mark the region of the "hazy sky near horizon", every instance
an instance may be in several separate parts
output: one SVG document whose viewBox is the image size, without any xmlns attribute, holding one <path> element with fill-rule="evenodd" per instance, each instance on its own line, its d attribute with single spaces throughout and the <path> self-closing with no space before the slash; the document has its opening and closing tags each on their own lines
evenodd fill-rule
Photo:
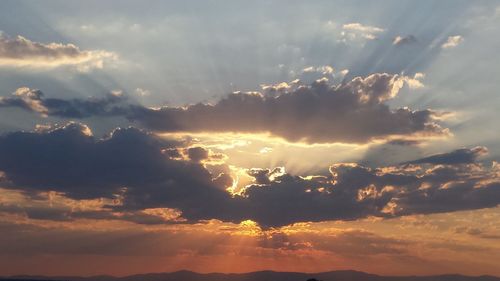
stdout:
<svg viewBox="0 0 500 281">
<path fill-rule="evenodd" d="M 500 241 L 500 181 L 499 96 L 500 1 L 146 1 L 5 1 L 0 1 L 0 234 L 0 275 L 29 274 L 65 275 L 128 274 L 188 269 L 203 272 L 241 272 L 266 269 L 310 272 L 351 269 L 389 275 L 454 273 L 499 275 Z"/>
</svg>

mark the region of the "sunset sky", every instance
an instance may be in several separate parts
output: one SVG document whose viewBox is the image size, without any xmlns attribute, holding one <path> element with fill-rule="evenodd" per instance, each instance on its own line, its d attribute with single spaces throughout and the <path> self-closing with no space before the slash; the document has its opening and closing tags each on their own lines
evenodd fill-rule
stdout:
<svg viewBox="0 0 500 281">
<path fill-rule="evenodd" d="M 315 272 L 348 269 L 388 275 L 423 275 L 449 273 L 500 275 L 500 129 L 500 1 L 431 1 L 242 1 L 236 0 L 180 1 L 99 0 L 81 1 L 22 1 L 4 0 L 0 2 L 0 277 L 18 274 L 66 275 L 125 275 L 188 269 L 199 272 L 246 272 L 260 270 Z"/>
</svg>

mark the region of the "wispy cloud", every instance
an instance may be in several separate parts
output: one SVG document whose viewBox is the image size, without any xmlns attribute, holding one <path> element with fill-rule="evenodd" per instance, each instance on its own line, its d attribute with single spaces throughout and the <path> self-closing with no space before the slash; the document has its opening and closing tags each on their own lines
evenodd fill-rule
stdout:
<svg viewBox="0 0 500 281">
<path fill-rule="evenodd" d="M 355 22 L 357 23 L 349 23 L 342 25 L 342 30 L 343 30 L 341 34 L 345 39 L 352 40 L 361 38 L 371 40 L 376 39 L 378 35 L 379 34 L 385 31 L 384 29 L 379 27 L 367 25 L 365 25 Z"/>
<path fill-rule="evenodd" d="M 457 35 L 455 36 L 449 36 L 446 41 L 440 46 L 444 49 L 448 49 L 457 47 L 460 44 L 464 41 L 464 39 L 461 35 Z"/>
</svg>

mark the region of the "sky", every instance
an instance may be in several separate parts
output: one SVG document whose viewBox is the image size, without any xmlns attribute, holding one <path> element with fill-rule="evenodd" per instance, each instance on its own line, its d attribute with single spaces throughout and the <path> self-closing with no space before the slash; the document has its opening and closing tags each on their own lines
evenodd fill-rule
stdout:
<svg viewBox="0 0 500 281">
<path fill-rule="evenodd" d="M 92 276 L 100 274 L 123 275 L 188 269 L 199 272 L 245 272 L 261 270 L 316 272 L 347 269 L 390 275 L 422 275 L 452 273 L 500 276 L 500 142 L 498 131 L 500 100 L 499 89 L 500 1 L 233 1 L 140 1 L 136 0 L 42 1 L 0 1 L 0 237 L 0 276 L 23 274 Z"/>
</svg>

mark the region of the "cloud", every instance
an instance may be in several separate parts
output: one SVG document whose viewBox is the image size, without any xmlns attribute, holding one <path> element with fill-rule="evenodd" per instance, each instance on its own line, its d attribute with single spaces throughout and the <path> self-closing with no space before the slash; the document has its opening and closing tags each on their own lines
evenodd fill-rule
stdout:
<svg viewBox="0 0 500 281">
<path fill-rule="evenodd" d="M 372 26 L 367 25 L 363 25 L 359 23 L 348 23 L 350 24 L 345 24 L 341 27 L 345 30 L 348 30 L 364 32 L 370 32 L 374 33 L 379 32 L 383 32 L 384 30 L 384 29 Z"/>
<path fill-rule="evenodd" d="M 385 30 L 381 28 L 373 26 L 365 25 L 358 23 L 347 23 L 349 24 L 344 24 L 342 27 L 343 32 L 340 34 L 351 41 L 360 37 L 364 39 L 372 40 L 377 38 L 377 34 L 384 32 Z"/>
<path fill-rule="evenodd" d="M 73 221 L 81 219 L 127 221 L 147 225 L 177 223 L 184 221 L 180 217 L 180 212 L 169 208 L 150 208 L 134 211 L 125 211 L 121 212 L 115 211 L 106 206 L 116 205 L 118 199 L 101 198 L 97 199 L 72 199 L 67 197 L 62 193 L 53 191 L 36 193 L 32 191 L 0 188 L 1 199 L 0 200 L 0 212 L 4 217 L 6 214 L 22 216 L 28 219 L 60 222 Z"/>
<path fill-rule="evenodd" d="M 122 205 L 108 204 L 103 212 L 80 212 L 71 216 L 87 217 L 92 216 L 108 219 L 116 219 L 110 212 L 122 212 L 126 216 L 135 216 L 137 222 L 141 220 L 136 212 L 171 205 L 173 209 L 182 210 L 183 216 L 193 221 L 225 216 L 225 209 L 232 205 L 231 195 L 225 191 L 229 182 L 219 175 L 212 175 L 202 164 L 195 161 L 178 160 L 170 158 L 168 149 L 175 149 L 180 143 L 159 138 L 134 128 L 118 129 L 105 139 L 97 140 L 93 137 L 89 128 L 78 123 L 71 123 L 66 126 L 40 130 L 36 132 L 17 132 L 0 137 L 0 170 L 4 172 L 3 184 L 4 188 L 20 190 L 33 194 L 51 191 L 58 192 L 71 199 L 77 200 L 102 198 L 121 201 Z M 161 224 L 165 220 L 156 220 Z"/>
<path fill-rule="evenodd" d="M 394 255 L 398 255 L 407 253 L 407 247 L 411 242 L 398 239 L 383 237 L 370 232 L 358 229 L 350 229 L 348 230 L 336 231 L 332 233 L 310 232 L 311 233 L 304 232 L 288 233 L 276 231 L 272 231 L 264 232 L 259 238 L 259 246 L 265 248 L 293 251 L 307 249 L 333 253 L 345 257 L 353 258 L 362 256 L 365 257 L 383 254 Z"/>
<path fill-rule="evenodd" d="M 237 232 L 241 226 L 231 226 L 222 224 L 204 228 L 195 226 L 178 229 L 164 229 L 153 231 L 128 225 L 123 226 L 119 229 L 108 229 L 104 231 L 93 228 L 78 227 L 68 228 L 63 227 L 53 228 L 35 225 L 0 222 L 0 229 L 5 235 L 0 236 L 0 246 L 3 254 L 28 255 L 47 254 L 62 255 L 119 255 L 142 256 L 172 256 L 189 253 L 205 256 L 224 255 L 231 251 L 237 251 L 239 255 L 262 257 L 263 254 L 271 252 L 274 258 L 281 253 L 272 250 L 288 251 L 286 255 L 291 254 L 291 251 L 314 250 L 308 254 L 316 254 L 320 251 L 347 258 L 376 256 L 381 254 L 392 255 L 407 254 L 406 247 L 413 242 L 378 235 L 364 230 L 338 230 L 334 233 L 311 233 L 300 231 L 289 233 L 270 231 L 253 236 Z M 241 241 L 246 241 L 248 248 L 242 247 Z M 85 248 L 80 244 L 85 240 Z M 128 243 L 118 243 L 122 241 L 128 241 Z M 225 228 L 232 230 L 228 232 Z"/>
<path fill-rule="evenodd" d="M 481 146 L 475 147 L 470 149 L 466 148 L 460 149 L 447 153 L 433 155 L 423 158 L 408 162 L 408 164 L 425 164 L 423 163 L 439 165 L 440 164 L 467 164 L 472 163 L 476 161 L 478 157 L 482 156 L 488 153 L 488 148 Z"/>
<path fill-rule="evenodd" d="M 448 49 L 456 47 L 461 43 L 465 40 L 464 39 L 462 36 L 458 35 L 454 36 L 449 36 L 446 41 L 441 46 L 441 48 L 446 49 Z"/>
<path fill-rule="evenodd" d="M 115 198 L 125 189 L 139 188 L 149 182 L 169 184 L 172 191 L 184 185 L 199 188 L 211 184 L 210 173 L 199 164 L 192 162 L 171 160 L 163 151 L 168 148 L 174 148 L 179 143 L 162 139 L 133 128 L 115 130 L 109 137 L 101 140 L 96 140 L 87 126 L 75 123 L 71 123 L 61 127 L 40 130 L 36 132 L 20 132 L 8 134 L 0 138 L 0 168 L 6 175 L 8 181 L 17 186 L 24 186 L 27 190 L 38 191 L 53 191 L 62 192 L 67 196 L 74 199 L 103 198 Z M 24 172 L 30 170 L 29 175 Z M 193 181 L 191 185 L 187 183 Z"/>
<path fill-rule="evenodd" d="M 105 61 L 117 60 L 117 55 L 111 52 L 99 50 L 85 51 L 80 49 L 73 44 L 51 43 L 46 44 L 32 41 L 21 36 L 11 38 L 0 32 L 0 66 L 15 67 L 51 68 L 67 65 L 75 66 L 81 71 L 87 71 L 92 68 L 103 68 Z"/>
<path fill-rule="evenodd" d="M 461 234 L 461 233 L 465 233 L 472 236 L 478 237 L 484 239 L 490 239 L 495 240 L 500 239 L 500 235 L 486 231 L 484 229 L 468 227 L 457 227 L 454 232 Z"/>
<path fill-rule="evenodd" d="M 420 89 L 425 87 L 425 85 L 420 81 L 423 80 L 425 78 L 425 74 L 424 73 L 416 72 L 413 78 L 409 77 L 405 77 L 405 81 L 410 89 Z"/>
<path fill-rule="evenodd" d="M 348 72 L 346 69 L 339 71 L 328 65 L 324 65 L 322 66 L 309 66 L 304 68 L 297 74 L 294 73 L 296 78 L 291 84 L 289 88 L 284 90 L 290 91 L 290 89 L 296 89 L 296 86 L 305 85 L 309 85 L 314 83 L 318 81 L 325 80 L 330 82 L 330 84 L 341 84 Z"/>
<path fill-rule="evenodd" d="M 380 236 L 370 232 L 361 230 L 348 230 L 332 235 L 314 235 L 310 238 L 312 246 L 316 249 L 332 252 L 343 256 L 354 257 L 363 257 L 382 254 L 397 255 L 406 254 L 408 250 L 407 247 L 410 242 L 404 240 Z"/>
<path fill-rule="evenodd" d="M 202 161 L 200 160 L 208 159 L 209 155 L 209 151 L 206 149 L 202 147 L 192 147 L 187 149 L 187 153 L 190 160 L 197 162 Z"/>
<path fill-rule="evenodd" d="M 435 114 L 432 110 L 413 111 L 407 108 L 391 109 L 384 102 L 395 97 L 404 84 L 417 88 L 424 85 L 416 79 L 398 75 L 374 74 L 364 78 L 357 77 L 347 83 L 336 86 L 330 86 L 324 81 L 315 82 L 310 86 L 302 86 L 292 91 L 273 96 L 263 95 L 259 93 L 237 93 L 229 95 L 213 105 L 201 103 L 182 108 L 176 107 L 165 107 L 158 109 L 152 109 L 135 107 L 126 117 L 154 131 L 173 132 L 179 131 L 194 132 L 219 132 L 270 133 L 293 142 L 324 143 L 344 142 L 351 143 L 361 143 L 398 136 L 444 136 L 448 132 L 433 121 Z"/>
<path fill-rule="evenodd" d="M 123 219 L 143 223 L 174 223 L 173 219 L 182 219 L 178 222 L 191 223 L 213 219 L 236 223 L 247 220 L 252 220 L 265 227 L 278 227 L 300 222 L 311 222 L 342 220 L 354 220 L 372 216 L 386 218 L 415 214 L 425 214 L 495 207 L 500 203 L 500 186 L 498 165 L 488 168 L 450 152 L 451 156 L 414 161 L 418 163 L 376 168 L 370 168 L 355 164 L 340 163 L 332 165 L 329 173 L 315 176 L 287 174 L 283 168 L 268 169 L 256 168 L 247 172 L 255 180 L 235 195 L 225 190 L 231 186 L 232 180 L 228 174 L 212 174 L 198 161 L 200 157 L 193 156 L 193 161 L 171 158 L 168 149 L 182 149 L 186 144 L 166 140 L 136 129 L 117 129 L 108 137 L 100 140 L 93 137 L 89 128 L 83 125 L 72 123 L 65 126 L 33 132 L 19 132 L 0 136 L 0 170 L 4 173 L 3 186 L 8 189 L 22 191 L 35 197 L 37 193 L 53 191 L 73 200 L 103 199 L 114 202 L 102 205 L 98 212 L 72 211 L 66 210 L 64 214 L 54 213 L 39 214 L 39 218 L 74 219 L 80 217 L 87 217 L 103 219 Z M 434 162 L 440 165 L 421 165 L 420 162 Z M 473 148 L 475 154 L 485 148 Z M 463 159 L 451 161 L 442 159 Z M 174 216 L 177 211 L 180 217 Z"/>
<path fill-rule="evenodd" d="M 393 41 L 393 45 L 398 46 L 410 45 L 418 42 L 415 36 L 411 35 L 410 35 L 402 37 L 403 36 L 396 36 Z"/>
<path fill-rule="evenodd" d="M 151 94 L 149 90 L 147 90 L 140 88 L 136 88 L 135 92 L 138 96 L 143 97 L 150 96 L 150 94 Z"/>
<path fill-rule="evenodd" d="M 35 89 L 31 89 L 26 87 L 21 87 L 16 90 L 12 95 L 12 97 L 0 97 L 0 107 L 18 107 L 30 111 L 38 113 L 44 116 L 48 114 L 48 110 L 41 100 L 43 95 L 41 91 Z"/>
<path fill-rule="evenodd" d="M 85 227 L 77 229 L 63 227 L 53 228 L 34 225 L 0 222 L 0 229 L 5 235 L 0 236 L 0 244 L 2 248 L 2 254 L 19 255 L 25 256 L 42 254 L 63 255 L 99 255 L 110 256 L 114 255 L 151 256 L 157 257 L 162 256 L 174 256 L 188 251 L 192 253 L 205 250 L 213 243 L 227 246 L 231 244 L 229 233 L 215 233 L 209 230 L 199 229 L 192 231 L 187 230 L 179 231 L 164 230 L 160 231 L 151 231 L 130 227 L 119 229 L 108 228 L 104 231 Z"/>
<path fill-rule="evenodd" d="M 44 93 L 37 89 L 31 89 L 27 87 L 20 87 L 9 97 L 0 97 L 0 107 L 16 107 L 37 113 L 43 116 L 51 116 L 67 118 L 85 118 L 93 116 L 115 116 L 124 114 L 122 107 L 118 106 L 127 100 L 127 97 L 120 92 L 112 92 L 102 97 L 96 98 L 92 97 L 87 99 L 71 99 L 67 100 L 55 98 L 45 98 Z"/>
<path fill-rule="evenodd" d="M 350 81 L 337 85 L 331 85 L 325 80 L 317 81 L 308 86 L 297 84 L 289 90 L 283 89 L 264 95 L 257 92 L 235 93 L 223 98 L 214 105 L 200 103 L 182 107 L 173 107 L 149 108 L 136 104 L 124 103 L 126 96 L 111 94 L 103 98 L 79 99 L 65 100 L 45 97 L 39 90 L 21 89 L 32 94 L 23 97 L 15 93 L 12 97 L 0 98 L 0 106 L 13 106 L 51 116 L 70 118 L 83 118 L 93 116 L 122 116 L 151 130 L 165 132 L 229 132 L 252 133 L 269 133 L 292 142 L 323 143 L 365 143 L 371 141 L 405 137 L 414 138 L 445 136 L 450 132 L 435 123 L 436 112 L 429 110 L 412 110 L 406 107 L 393 110 L 385 103 L 398 95 L 405 83 L 410 88 L 420 88 L 424 86 L 420 80 L 424 76 L 417 74 L 413 77 L 385 74 L 386 73 L 354 78 Z M 38 104 L 38 110 L 27 104 Z"/>
<path fill-rule="evenodd" d="M 500 183 L 497 178 L 497 171 L 484 168 L 478 164 L 438 166 L 428 169 L 417 166 L 407 169 L 399 167 L 373 169 L 354 164 L 335 164 L 330 169 L 331 175 L 312 177 L 301 177 L 284 174 L 266 183 L 260 174 L 256 184 L 247 187 L 244 193 L 247 202 L 254 210 L 250 218 L 265 226 L 280 226 L 305 221 L 354 220 L 371 216 L 388 218 L 416 214 L 426 214 L 495 207 L 500 203 Z"/>
</svg>

